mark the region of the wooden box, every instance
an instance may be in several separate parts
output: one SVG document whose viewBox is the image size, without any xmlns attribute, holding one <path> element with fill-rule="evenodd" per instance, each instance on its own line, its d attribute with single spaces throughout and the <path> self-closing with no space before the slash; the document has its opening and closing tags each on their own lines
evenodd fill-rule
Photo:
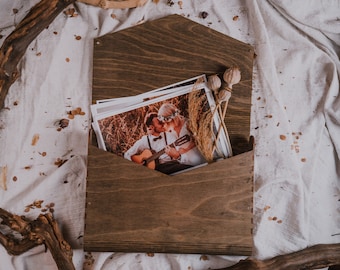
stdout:
<svg viewBox="0 0 340 270">
<path fill-rule="evenodd" d="M 225 120 L 233 149 L 233 157 L 173 176 L 169 176 L 136 164 L 110 153 L 98 149 L 93 141 L 89 146 L 84 247 L 86 251 L 141 252 L 194 253 L 240 255 L 250 255 L 252 250 L 253 151 L 249 136 L 252 80 L 252 69 L 254 52 L 252 47 L 192 21 L 179 15 L 172 15 L 166 17 L 98 38 L 94 42 L 93 79 L 93 100 L 135 95 L 199 75 L 221 73 L 228 67 L 235 65 L 240 67 L 242 74 L 242 81 L 234 87 Z"/>
</svg>

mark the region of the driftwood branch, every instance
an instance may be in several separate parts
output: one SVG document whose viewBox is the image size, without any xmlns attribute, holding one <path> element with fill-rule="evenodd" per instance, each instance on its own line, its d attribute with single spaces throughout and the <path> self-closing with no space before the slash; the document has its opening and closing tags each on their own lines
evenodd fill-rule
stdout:
<svg viewBox="0 0 340 270">
<path fill-rule="evenodd" d="M 59 13 L 69 5 L 75 2 L 75 0 L 41 0 L 38 4 L 34 6 L 21 22 L 17 26 L 13 32 L 6 38 L 0 50 L 0 110 L 4 105 L 4 101 L 10 87 L 19 76 L 17 66 L 22 57 L 25 53 L 29 45 L 39 34 L 43 30 L 57 17 Z M 56 222 L 50 214 L 40 215 L 35 221 L 28 221 L 23 217 L 12 214 L 0 208 L 0 213 L 1 223 L 7 226 L 12 230 L 20 234 L 20 239 L 10 234 L 4 234 L 0 232 L 0 242 L 11 255 L 19 255 L 34 247 L 44 244 L 50 251 L 59 269 L 68 270 L 74 269 L 72 261 L 72 250 L 68 243 L 64 240 Z M 332 269 L 339 269 L 340 261 L 340 244 L 325 244 L 323 245 L 316 245 L 294 253 L 279 256 L 263 261 L 252 259 L 243 260 L 233 266 L 221 269 L 219 270 L 271 270 L 273 269 L 282 270 L 314 269 L 332 266 Z M 137 6 L 145 4 L 146 0 L 131 0 L 127 1 L 119 1 L 124 3 L 115 3 L 112 0 L 110 5 L 120 5 L 124 4 L 124 6 L 113 6 L 117 8 L 123 8 Z M 110 1 L 92 0 L 79 0 L 85 3 L 100 5 L 104 2 L 109 3 Z"/>
<path fill-rule="evenodd" d="M 339 269 L 338 267 L 340 264 L 340 244 L 319 244 L 290 254 L 282 255 L 267 260 L 259 261 L 261 260 L 249 259 L 243 260 L 236 264 L 230 267 L 224 268 L 218 270 L 270 270 L 274 269 L 279 270 L 301 270 L 318 269 L 332 266 L 336 266 L 331 269 Z"/>
<path fill-rule="evenodd" d="M 62 10 L 75 1 L 76 0 L 43 0 L 35 5 L 24 18 L 16 27 L 14 31 L 5 39 L 0 50 L 0 110 L 4 105 L 4 101 L 10 87 L 18 77 L 19 73 L 17 69 L 17 65 L 25 53 L 29 45 L 39 34 L 43 30 L 53 21 Z"/>
<path fill-rule="evenodd" d="M 10 228 L 12 232 L 20 235 L 16 235 L 7 233 L 7 234 L 0 232 L 0 242 L 6 249 L 10 255 L 19 255 L 38 245 L 45 245 L 46 248 L 49 249 L 59 269 L 66 270 L 75 270 L 72 260 L 73 252 L 69 244 L 65 241 L 59 228 L 51 213 L 43 214 L 45 215 L 39 215 L 36 220 L 30 221 L 24 217 L 12 214 L 3 209 L 0 208 L 0 217 L 2 220 L 1 224 L 5 225 Z"/>
<path fill-rule="evenodd" d="M 77 0 L 78 2 L 82 2 L 88 4 L 100 7 L 104 9 L 120 9 L 133 8 L 141 6 L 143 6 L 148 0 L 102 0 Z"/>
</svg>

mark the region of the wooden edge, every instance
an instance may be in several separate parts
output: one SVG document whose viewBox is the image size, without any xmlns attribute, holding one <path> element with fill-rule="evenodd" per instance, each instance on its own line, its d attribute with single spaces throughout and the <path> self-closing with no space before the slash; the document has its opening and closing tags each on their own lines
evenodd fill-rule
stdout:
<svg viewBox="0 0 340 270">
<path fill-rule="evenodd" d="M 101 166 L 111 166 L 117 167 L 122 166 L 123 170 L 117 170 L 114 176 L 115 179 L 119 179 L 120 175 L 126 177 L 127 172 L 133 172 L 137 177 L 148 178 L 152 179 L 155 178 L 162 178 L 169 177 L 179 179 L 184 179 L 188 177 L 194 177 L 199 175 L 208 171 L 210 172 L 213 170 L 222 170 L 230 165 L 235 162 L 244 162 L 245 164 L 249 164 L 249 169 L 253 170 L 254 151 L 252 147 L 249 147 L 249 151 L 244 153 L 240 154 L 221 160 L 184 172 L 178 174 L 173 176 L 164 174 L 158 171 L 150 169 L 118 156 L 112 153 L 100 149 L 96 146 L 90 144 L 88 152 L 88 176 L 92 177 L 90 170 L 93 164 L 101 161 L 105 163 Z"/>
<path fill-rule="evenodd" d="M 247 199 L 249 210 L 249 234 L 247 237 L 249 245 L 235 242 L 222 244 L 220 243 L 205 243 L 204 246 L 205 253 L 220 255 L 239 255 L 248 256 L 252 254 L 253 241 L 252 237 L 253 221 L 252 217 L 253 209 L 253 172 L 254 152 L 252 146 L 249 151 L 226 159 L 211 163 L 206 166 L 198 168 L 172 176 L 167 175 L 154 171 L 125 159 L 114 154 L 97 148 L 96 146 L 89 145 L 89 171 L 88 186 L 92 185 L 96 185 L 96 180 L 107 182 L 112 181 L 118 181 L 114 185 L 117 189 L 124 188 L 132 184 L 134 190 L 147 189 L 157 183 L 176 185 L 185 182 L 194 185 L 200 185 L 200 183 L 210 183 L 212 184 L 216 181 L 228 182 L 228 180 L 235 181 L 235 170 L 242 168 L 242 174 L 245 176 L 240 179 L 239 185 L 248 185 L 249 195 Z M 185 241 L 180 243 L 170 242 L 164 243 L 134 240 L 133 242 L 126 239 L 117 243 L 93 240 L 93 236 L 87 238 L 86 231 L 86 217 L 85 220 L 84 251 L 102 252 L 112 250 L 119 252 L 128 252 L 177 253 L 194 254 L 192 253 L 202 252 L 202 246 L 198 243 L 192 243 Z M 94 207 L 92 195 L 87 193 L 86 202 L 86 206 Z M 97 173 L 102 171 L 100 167 L 105 168 L 105 175 L 99 177 Z M 112 165 L 114 171 L 109 171 Z M 234 175 L 228 178 L 229 174 Z M 102 165 L 101 161 L 105 162 Z"/>
<path fill-rule="evenodd" d="M 79 2 L 85 3 L 90 5 L 97 6 L 104 9 L 120 9 L 133 8 L 140 7 L 144 5 L 145 5 L 148 0 L 125 0 L 121 1 L 107 0 L 76 0 Z"/>
</svg>

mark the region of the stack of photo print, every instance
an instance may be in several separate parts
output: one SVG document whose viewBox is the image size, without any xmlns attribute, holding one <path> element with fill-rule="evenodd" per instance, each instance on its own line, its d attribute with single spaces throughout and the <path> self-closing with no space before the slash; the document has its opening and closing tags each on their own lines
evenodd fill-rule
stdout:
<svg viewBox="0 0 340 270">
<path fill-rule="evenodd" d="M 113 99 L 97 100 L 95 104 L 91 105 L 92 121 L 92 127 L 96 135 L 99 148 L 117 155 L 152 169 L 157 170 L 168 175 L 172 175 L 199 167 L 232 156 L 231 146 L 226 128 L 221 128 L 224 123 L 217 112 L 218 105 L 212 90 L 208 88 L 206 75 L 201 75 L 196 77 L 134 96 L 114 98 Z"/>
</svg>

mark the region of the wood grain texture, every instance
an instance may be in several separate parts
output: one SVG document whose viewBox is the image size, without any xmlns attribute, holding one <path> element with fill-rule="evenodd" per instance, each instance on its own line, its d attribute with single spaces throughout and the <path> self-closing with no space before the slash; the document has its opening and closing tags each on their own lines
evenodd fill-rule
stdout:
<svg viewBox="0 0 340 270">
<path fill-rule="evenodd" d="M 208 74 L 223 73 L 227 67 L 235 65 L 239 66 L 242 74 L 241 82 L 233 87 L 233 93 L 228 106 L 228 113 L 225 120 L 227 125 L 234 154 L 239 154 L 247 150 L 249 136 L 253 57 L 254 52 L 251 46 L 229 37 L 178 15 L 172 15 L 96 39 L 94 45 L 94 61 L 93 100 L 125 96 L 131 96 L 158 88 L 202 74 Z"/>
<path fill-rule="evenodd" d="M 86 225 L 84 244 L 86 250 L 96 251 L 159 252 L 229 254 L 250 255 L 252 246 L 252 195 L 253 155 L 252 151 L 174 176 L 165 175 L 98 149 L 94 146 L 90 146 L 89 150 L 88 167 Z"/>
<path fill-rule="evenodd" d="M 200 168 L 173 176 L 165 175 L 99 149 L 94 145 L 89 145 L 86 211 L 84 246 L 86 251 L 158 252 L 223 254 L 238 255 L 250 255 L 252 250 L 252 218 L 253 152 L 249 147 L 250 108 L 253 49 L 247 45 L 178 15 L 172 15 L 99 38 L 94 41 L 93 78 L 93 100 L 124 96 L 131 96 L 196 76 L 204 73 L 208 74 L 223 73 L 227 67 L 235 65 L 240 67 L 242 74 L 242 82 L 236 85 L 228 109 L 227 124 L 235 156 Z"/>
</svg>

